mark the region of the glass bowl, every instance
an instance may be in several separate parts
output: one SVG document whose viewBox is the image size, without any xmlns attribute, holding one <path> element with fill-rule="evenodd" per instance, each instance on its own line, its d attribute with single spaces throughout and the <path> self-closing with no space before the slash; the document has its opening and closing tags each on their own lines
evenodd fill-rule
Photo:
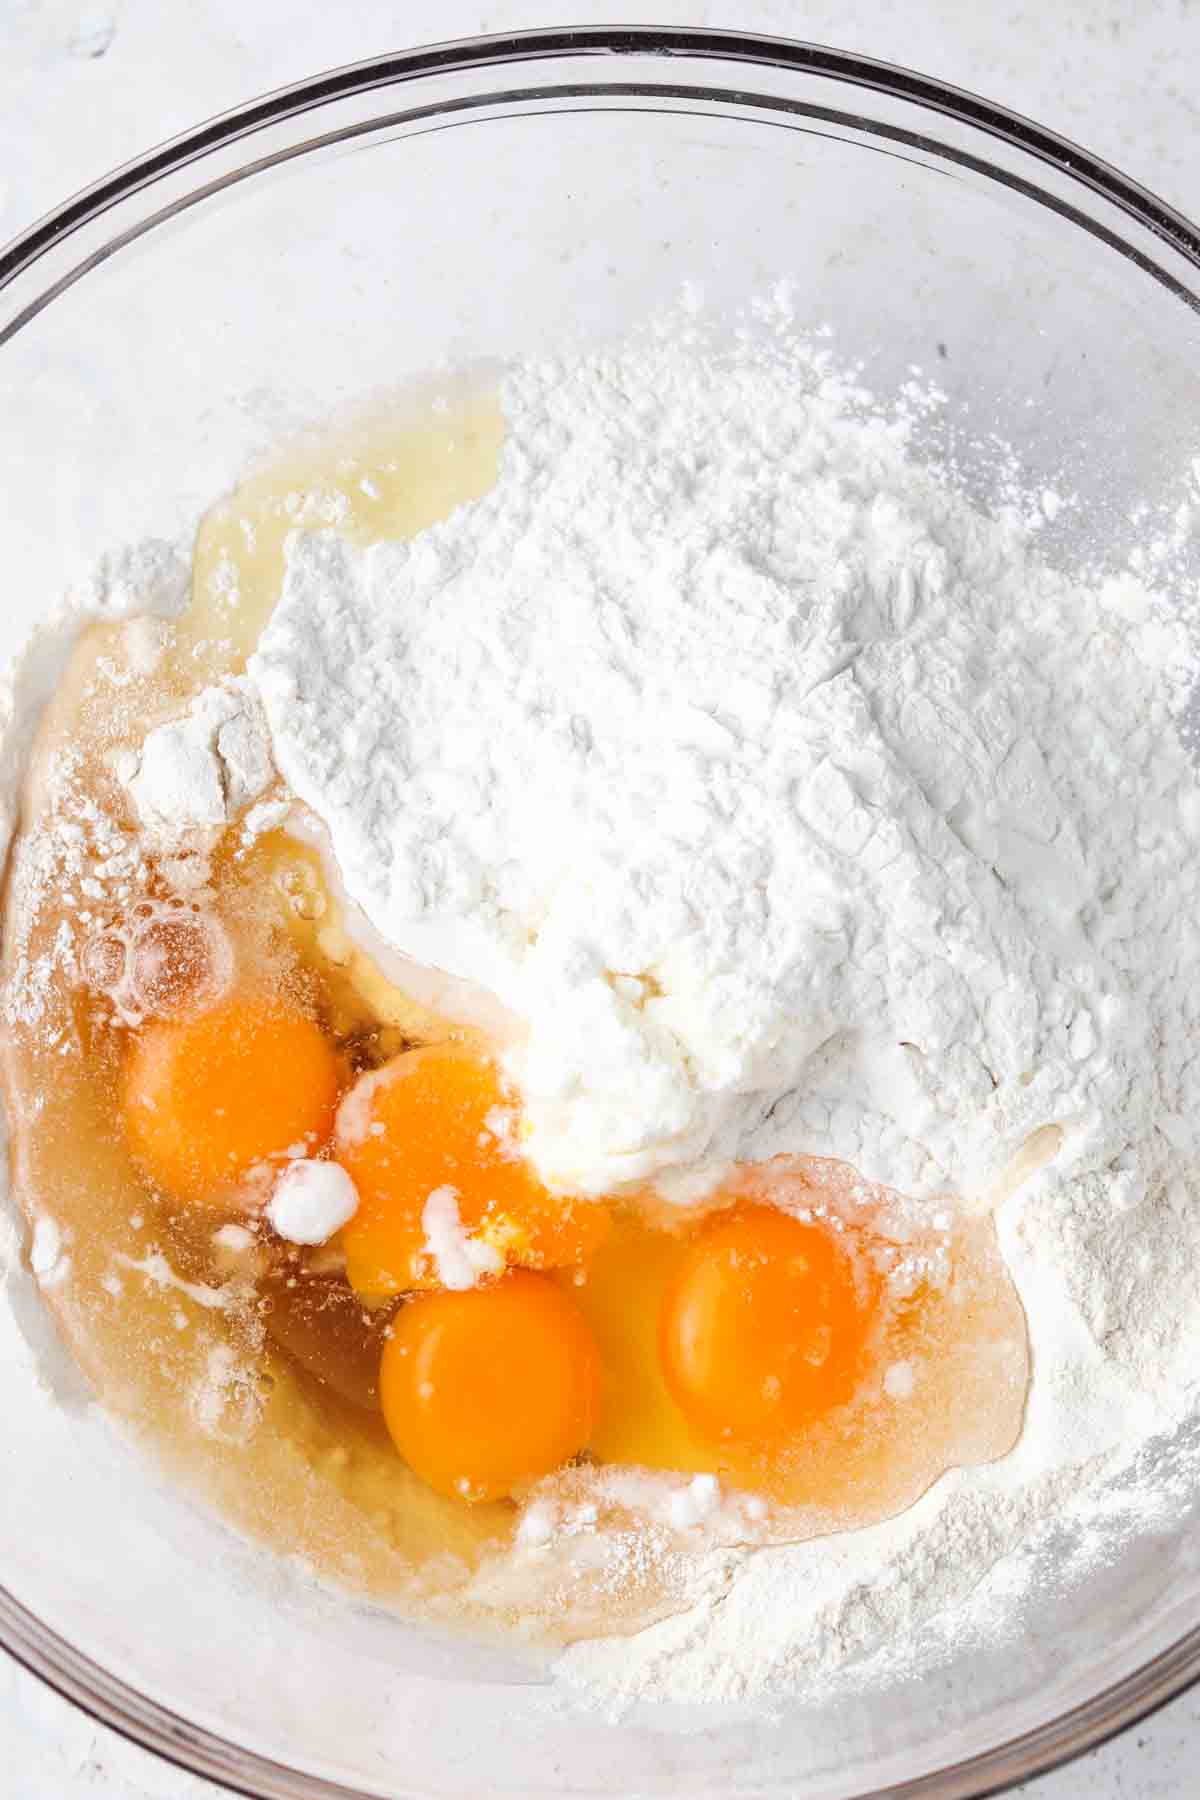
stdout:
<svg viewBox="0 0 1200 1800">
<path fill-rule="evenodd" d="M 991 482 L 988 444 L 1014 445 L 1024 482 L 1072 482 L 1091 554 L 1119 541 L 1131 511 L 1166 494 L 1200 422 L 1200 240 L 1192 227 L 1134 184 L 1038 126 L 920 76 L 820 47 L 718 33 L 599 27 L 490 38 L 403 53 L 321 75 L 202 126 L 83 192 L 0 254 L 0 456 L 3 460 L 6 654 L 112 544 L 183 529 L 259 449 L 303 424 L 436 367 L 502 359 L 560 338 L 619 334 L 694 280 L 720 308 L 789 280 L 800 316 L 829 326 L 880 391 L 896 391 L 914 366 L 936 375 L 958 420 L 960 460 Z M 962 1800 L 1028 1777 L 1145 1715 L 1200 1673 L 1196 1484 L 1131 1539 L 1056 1558 L 1060 1576 L 1013 1616 L 1001 1641 L 972 1642 L 922 1673 L 796 1699 L 771 1719 L 641 1712 L 618 1723 L 556 1710 L 538 1670 L 515 1655 L 434 1640 L 365 1605 L 317 1591 L 302 1571 L 264 1557 L 169 1490 L 96 1413 L 54 1342 L 19 1253 L 10 1255 L 0 1333 L 13 1420 L 0 1506 L 0 1636 L 13 1655 L 95 1716 L 181 1764 L 254 1797 L 668 1794 Z M 1166 1475 L 1184 1470 L 1196 1444 L 1182 1434 L 1159 1447 Z"/>
</svg>

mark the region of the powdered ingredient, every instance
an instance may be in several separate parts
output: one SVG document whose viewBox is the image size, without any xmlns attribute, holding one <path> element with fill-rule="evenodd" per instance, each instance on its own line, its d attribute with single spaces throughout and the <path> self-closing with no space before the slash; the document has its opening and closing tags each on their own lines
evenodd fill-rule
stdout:
<svg viewBox="0 0 1200 1800">
<path fill-rule="evenodd" d="M 927 1195 L 951 1187 L 982 1206 L 1001 1194 L 1002 1241 L 1029 1313 L 1036 1369 L 1025 1436 L 1003 1464 L 946 1478 L 902 1519 L 840 1539 L 751 1555 L 704 1535 L 690 1587 L 708 1599 L 634 1639 L 577 1646 L 561 1671 L 599 1699 L 732 1698 L 790 1690 L 868 1653 L 969 1594 L 993 1565 L 1048 1522 L 1086 1511 L 1090 1491 L 1190 1404 L 1200 1336 L 1191 1304 L 1200 1263 L 1195 1156 L 1200 791 L 1173 728 L 1192 654 L 1185 631 L 1131 578 L 1075 585 L 1040 562 L 1027 521 L 985 519 L 910 456 L 904 417 L 875 415 L 849 379 L 783 329 L 715 355 L 676 330 L 613 354 L 521 367 L 504 383 L 509 435 L 494 493 L 409 543 L 356 550 L 329 533 L 294 538 L 284 595 L 251 668 L 283 776 L 326 822 L 348 891 L 395 946 L 495 989 L 532 1028 L 513 1065 L 536 1125 L 531 1149 L 547 1173 L 596 1189 L 652 1175 L 681 1204 L 708 1188 L 730 1159 L 797 1150 L 845 1157 L 870 1177 Z M 543 1558 L 587 1522 L 535 1495 L 517 1554 Z M 711 1498 L 683 1489 L 669 1512 L 699 1532 Z"/>
<path fill-rule="evenodd" d="M 138 754 L 128 757 L 119 771 L 132 798 L 140 822 L 151 837 L 165 846 L 191 838 L 197 830 L 220 830 L 262 794 L 275 777 L 264 723 L 253 692 L 243 679 L 204 689 L 181 719 L 169 721 L 148 734 Z"/>
<path fill-rule="evenodd" d="M 284 779 L 324 819 L 347 891 L 399 949 L 494 989 L 531 1027 L 512 1063 L 534 1126 L 528 1147 L 548 1177 L 598 1190 L 649 1177 L 681 1204 L 706 1191 L 730 1161 L 796 1150 L 835 1156 L 902 1190 L 999 1204 L 1003 1245 L 1029 1312 L 1036 1374 L 1019 1450 L 997 1467 L 950 1475 L 906 1516 L 844 1539 L 748 1555 L 711 1533 L 695 1581 L 713 1600 L 627 1641 L 577 1646 L 561 1670 L 600 1700 L 728 1698 L 789 1690 L 895 1639 L 970 1593 L 996 1561 L 1078 1505 L 1147 1433 L 1187 1404 L 1200 1337 L 1191 1303 L 1200 1257 L 1195 1158 L 1200 789 L 1174 727 L 1192 662 L 1187 632 L 1130 576 L 1075 583 L 1040 559 L 1029 516 L 985 517 L 909 452 L 909 420 L 877 414 L 838 369 L 783 328 L 702 358 L 684 330 L 607 354 L 522 366 L 503 385 L 508 434 L 496 489 L 411 542 L 356 549 L 328 532 L 294 539 L 283 596 L 251 665 Z M 518 1554 L 545 1559 L 581 1528 L 545 1509 Z"/>
<path fill-rule="evenodd" d="M 324 1244 L 352 1218 L 358 1206 L 358 1195 L 350 1176 L 337 1163 L 297 1157 L 285 1165 L 277 1178 L 266 1210 L 269 1221 L 276 1232 L 288 1242 L 310 1246 Z"/>
<path fill-rule="evenodd" d="M 521 368 L 504 386 L 509 436 L 493 493 L 410 542 L 360 549 L 327 532 L 294 539 L 282 599 L 250 664 L 284 778 L 327 824 L 346 889 L 392 945 L 496 991 L 531 1029 L 513 1065 L 533 1126 L 527 1149 L 549 1179 L 598 1192 L 651 1176 L 685 1200 L 735 1160 L 801 1146 L 916 1194 L 951 1190 L 984 1201 L 1033 1132 L 1063 1127 L 1062 1167 L 1105 1168 L 1164 1109 L 1150 1045 L 1165 1014 L 1186 1029 L 1191 1001 L 1177 973 L 1198 955 L 1183 908 L 1200 815 L 1191 767 L 1170 733 L 1171 680 L 1187 644 L 1133 581 L 1111 581 L 1086 595 L 1039 562 L 1019 525 L 990 523 L 909 460 L 893 422 L 854 415 L 848 384 L 781 346 L 705 367 L 685 345 L 658 342 L 611 357 Z M 1152 958 L 1165 933 L 1180 954 Z"/>
</svg>

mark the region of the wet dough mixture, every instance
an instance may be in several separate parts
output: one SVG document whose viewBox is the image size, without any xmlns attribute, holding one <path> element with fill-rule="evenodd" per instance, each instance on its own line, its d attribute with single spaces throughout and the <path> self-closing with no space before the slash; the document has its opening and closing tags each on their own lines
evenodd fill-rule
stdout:
<svg viewBox="0 0 1200 1800">
<path fill-rule="evenodd" d="M 1002 783 L 979 761 L 993 816 L 973 813 L 972 744 L 958 739 L 962 767 L 922 767 L 918 850 L 886 849 L 900 752 L 865 710 L 853 767 L 838 765 L 836 705 L 870 692 L 854 662 L 885 655 L 908 685 L 909 744 L 944 757 L 966 696 L 939 637 L 950 550 L 967 509 L 912 471 L 908 511 L 863 487 L 889 433 L 868 415 L 851 458 L 845 396 L 809 361 L 807 464 L 788 435 L 755 445 L 737 504 L 762 533 L 762 569 L 679 510 L 680 543 L 646 570 L 647 604 L 673 605 L 679 668 L 616 626 L 612 534 L 628 569 L 671 509 L 621 522 L 623 431 L 646 435 L 651 464 L 720 487 L 685 400 L 647 418 L 605 368 L 589 373 L 598 412 L 546 377 L 514 376 L 516 398 L 455 386 L 288 453 L 211 508 L 197 531 L 185 611 L 94 625 L 81 637 L 33 753 L 8 891 L 4 971 L 14 1186 L 31 1222 L 33 1269 L 103 1402 L 245 1531 L 409 1612 L 556 1642 L 638 1628 L 686 1609 L 707 1552 L 799 1543 L 900 1515 L 945 1471 L 1001 1459 L 1019 1438 L 1029 1377 L 1025 1314 L 999 1246 L 994 1213 L 1047 1178 L 1080 1128 L 1049 1072 L 1096 1060 L 1106 1023 L 1104 981 L 1071 952 L 1072 1013 L 1045 969 L 1005 966 L 1005 946 L 1086 915 L 1078 821 L 1045 826 L 1049 797 L 1068 803 L 1059 771 L 1012 728 Z M 769 781 L 810 872 L 776 1026 L 755 1015 L 737 972 L 709 964 L 707 1024 L 679 1011 L 688 930 L 631 964 L 551 962 L 558 914 L 529 885 L 554 859 L 591 881 L 584 828 L 562 849 L 572 806 L 594 821 L 599 803 L 557 735 L 551 679 L 516 622 L 556 603 L 545 560 L 570 515 L 587 541 L 563 609 L 589 605 L 612 672 L 651 654 L 667 724 L 613 724 L 612 765 L 669 747 L 672 784 L 616 796 L 602 828 L 628 849 L 618 904 L 595 863 L 596 944 L 666 866 L 686 872 L 704 852 L 678 774 L 735 804 L 739 738 L 754 707 L 755 642 L 788 627 L 798 693 L 775 694 Z M 497 781 L 483 826 L 450 725 L 476 711 L 503 764 L 507 717 L 492 714 L 472 606 L 513 660 L 513 764 L 546 719 L 542 836 Z M 416 673 L 391 688 L 413 773 L 406 791 L 370 708 L 427 626 L 462 647 L 426 694 Z M 435 955 L 432 901 L 506 817 L 513 854 L 482 870 L 470 935 Z M 733 921 L 708 946 L 779 936 L 769 860 L 745 863 L 739 890 L 703 895 Z M 820 516 L 842 558 L 772 537 L 770 474 L 777 508 L 822 482 Z M 875 961 L 863 935 L 888 882 L 915 958 Z M 395 662 L 370 669 L 358 633 L 371 608 L 388 608 Z M 410 833 L 353 838 L 368 786 Z M 717 618 L 732 620 L 739 659 L 699 688 Z M 580 466 L 613 474 L 598 518 L 581 512 Z M 967 572 L 979 584 L 998 548 L 978 525 Z M 672 1131 L 649 1132 L 647 1088 L 658 1079 Z M 540 490 L 525 460 L 533 417 L 549 470 Z M 860 635 L 844 655 L 828 632 L 832 606 Z M 989 626 L 966 658 L 1007 655 Z M 1022 983 L 1041 979 L 1039 1017 L 1022 1014 Z M 850 558 L 856 507 L 877 535 Z M 575 751 L 604 725 L 576 713 Z M 584 691 L 592 642 L 575 633 Z"/>
</svg>

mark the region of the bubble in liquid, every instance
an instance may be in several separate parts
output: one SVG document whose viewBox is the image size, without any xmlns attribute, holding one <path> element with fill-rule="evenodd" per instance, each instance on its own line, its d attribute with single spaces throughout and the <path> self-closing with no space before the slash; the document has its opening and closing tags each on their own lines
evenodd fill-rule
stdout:
<svg viewBox="0 0 1200 1800">
<path fill-rule="evenodd" d="M 124 975 L 127 951 L 124 942 L 112 935 L 107 934 L 91 939 L 84 947 L 81 960 L 83 978 L 88 986 L 100 992 L 108 992 L 119 985 Z"/>
<path fill-rule="evenodd" d="M 234 972 L 233 947 L 217 919 L 178 902 L 141 901 L 121 920 L 108 927 L 85 946 L 81 968 L 87 985 L 108 998 L 118 1016 L 126 1025 L 136 1025 L 153 1016 L 171 1016 L 216 1002 L 229 988 Z"/>
</svg>

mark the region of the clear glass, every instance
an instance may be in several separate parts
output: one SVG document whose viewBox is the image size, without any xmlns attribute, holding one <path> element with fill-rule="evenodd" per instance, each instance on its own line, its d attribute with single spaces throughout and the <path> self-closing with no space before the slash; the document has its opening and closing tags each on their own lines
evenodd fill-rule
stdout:
<svg viewBox="0 0 1200 1800">
<path fill-rule="evenodd" d="M 596 28 L 471 41 L 395 56 L 324 75 L 215 120 L 97 184 L 0 254 L 0 455 L 6 583 L 0 649 L 8 653 L 106 547 L 155 531 L 177 531 L 272 438 L 437 366 L 503 358 L 563 337 L 618 334 L 694 279 L 722 306 L 789 279 L 801 315 L 829 325 L 885 391 L 915 364 L 937 374 L 962 425 L 960 453 L 987 484 L 989 432 L 1015 444 L 1026 481 L 1071 481 L 1092 551 L 1118 538 L 1132 506 L 1159 498 L 1195 444 L 1200 411 L 1200 242 L 1194 229 L 1133 184 L 1040 128 L 924 78 L 816 47 L 712 33 Z M 1027 1777 L 1144 1715 L 1200 1673 L 1199 1485 L 1110 1553 L 1047 1546 L 1057 1577 L 996 1644 L 964 1647 L 918 1679 L 849 1685 L 762 1722 L 715 1710 L 696 1721 L 646 1710 L 617 1725 L 550 1709 L 540 1669 L 515 1654 L 432 1641 L 372 1608 L 315 1589 L 300 1570 L 270 1562 L 170 1491 L 87 1405 L 17 1265 L 0 1336 L 8 1383 L 25 1382 L 0 1489 L 0 1637 L 16 1656 L 97 1716 L 180 1763 L 257 1797 L 668 1794 L 850 1800 L 850 1796 L 974 1797 Z M 1164 1481 L 1188 1468 L 1197 1443 L 1185 1432 L 1160 1447 Z"/>
</svg>

